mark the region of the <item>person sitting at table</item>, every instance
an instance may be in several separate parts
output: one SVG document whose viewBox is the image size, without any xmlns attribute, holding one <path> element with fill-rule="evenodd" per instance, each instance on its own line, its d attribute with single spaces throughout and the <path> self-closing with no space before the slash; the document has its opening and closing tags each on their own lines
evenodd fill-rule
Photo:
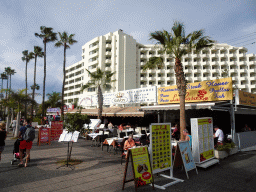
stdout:
<svg viewBox="0 0 256 192">
<path fill-rule="evenodd" d="M 125 141 L 124 146 L 124 152 L 126 155 L 126 159 L 128 154 L 127 151 L 128 149 L 134 147 L 135 145 L 135 143 L 133 139 L 133 135 L 129 135 L 128 139 Z"/>
<path fill-rule="evenodd" d="M 180 138 L 180 128 L 179 124 L 175 124 L 175 129 L 173 131 L 171 135 L 173 135 L 171 136 L 177 140 L 181 139 Z"/>
<path fill-rule="evenodd" d="M 189 141 L 189 144 L 191 148 L 192 146 L 192 137 L 189 133 L 187 129 L 185 129 L 185 131 L 184 129 L 182 133 L 185 137 L 184 140 L 180 140 L 183 141 Z"/>
<path fill-rule="evenodd" d="M 248 126 L 246 123 L 243 129 L 243 132 L 246 132 L 251 131 L 251 128 L 249 127 Z"/>
<path fill-rule="evenodd" d="M 122 123 L 118 126 L 118 128 L 120 131 L 124 130 L 124 127 Z"/>
<path fill-rule="evenodd" d="M 108 129 L 112 129 L 113 128 L 113 124 L 110 122 L 109 121 L 108 128 Z"/>
</svg>

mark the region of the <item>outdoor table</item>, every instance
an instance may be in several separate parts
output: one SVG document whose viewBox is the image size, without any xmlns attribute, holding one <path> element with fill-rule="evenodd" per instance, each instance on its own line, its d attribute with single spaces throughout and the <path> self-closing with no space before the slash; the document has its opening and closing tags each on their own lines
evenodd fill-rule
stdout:
<svg viewBox="0 0 256 192">
<path fill-rule="evenodd" d="M 92 138 L 92 142 L 95 141 L 95 138 L 100 135 L 104 135 L 101 133 L 92 133 L 87 135 Z M 95 147 L 96 145 L 97 144 L 94 145 Z M 93 144 L 91 145 L 93 146 Z"/>
<path fill-rule="evenodd" d="M 117 143 L 121 143 L 125 138 L 126 137 L 123 138 L 114 137 L 110 138 L 105 139 L 104 143 L 103 141 L 103 144 L 108 145 L 107 150 L 108 153 L 109 146 L 113 146 L 114 152 L 116 151 L 116 147 Z M 102 148 L 103 150 L 103 146 L 102 144 Z"/>
</svg>

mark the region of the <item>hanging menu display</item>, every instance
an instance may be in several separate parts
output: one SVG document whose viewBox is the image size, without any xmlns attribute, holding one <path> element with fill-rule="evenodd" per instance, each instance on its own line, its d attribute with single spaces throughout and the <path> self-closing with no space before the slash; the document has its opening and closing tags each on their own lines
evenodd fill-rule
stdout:
<svg viewBox="0 0 256 192">
<path fill-rule="evenodd" d="M 150 138 L 152 142 L 150 142 L 151 149 L 152 151 L 151 156 L 152 170 L 153 174 L 164 171 L 165 170 L 170 169 L 172 165 L 172 160 L 171 153 L 172 149 L 171 142 L 171 124 L 166 124 L 162 123 L 164 124 L 151 124 L 151 131 Z"/>
<path fill-rule="evenodd" d="M 192 118 L 191 121 L 192 144 L 193 149 L 192 152 L 194 159 L 196 163 L 201 163 L 214 157 L 214 146 L 213 131 L 213 127 L 212 118 L 210 117 L 206 117 L 204 118 Z"/>
<path fill-rule="evenodd" d="M 63 131 L 63 121 L 52 121 L 51 124 L 51 141 L 54 140 L 59 140 L 59 138 Z"/>
</svg>

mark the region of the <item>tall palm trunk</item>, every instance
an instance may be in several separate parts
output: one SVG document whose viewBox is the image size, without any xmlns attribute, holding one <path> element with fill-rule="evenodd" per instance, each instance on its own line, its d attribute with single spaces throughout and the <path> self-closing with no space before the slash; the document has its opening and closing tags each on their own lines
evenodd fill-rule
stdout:
<svg viewBox="0 0 256 192">
<path fill-rule="evenodd" d="M 99 104 L 98 109 L 98 119 L 102 120 L 102 114 L 103 102 L 103 98 L 101 88 L 99 84 L 98 87 L 98 106 Z"/>
<path fill-rule="evenodd" d="M 179 94 L 180 100 L 180 137 L 182 140 L 184 139 L 183 130 L 187 129 L 186 128 L 185 110 L 185 102 L 186 88 L 186 84 L 185 77 L 181 61 L 179 60 L 181 59 L 176 58 L 175 60 L 175 64 L 176 82 Z"/>
<path fill-rule="evenodd" d="M 26 89 L 25 93 L 27 98 L 27 65 L 28 61 L 26 59 L 26 64 L 25 77 Z M 27 119 L 27 102 L 25 102 L 25 119 Z"/>
<path fill-rule="evenodd" d="M 20 106 L 19 108 L 20 104 L 18 102 L 18 109 L 17 116 L 17 120 L 14 134 L 14 137 L 18 137 L 19 130 L 20 126 Z"/>
<path fill-rule="evenodd" d="M 45 88 L 46 74 L 46 40 L 44 40 L 44 73 L 43 88 L 43 94 L 42 109 L 43 123 L 44 124 L 45 120 L 44 122 L 45 110 L 45 105 L 44 107 L 45 103 Z"/>
<path fill-rule="evenodd" d="M 36 78 L 36 67 L 37 55 L 35 55 L 35 59 L 34 72 L 34 84 L 33 89 L 32 98 L 34 101 L 35 92 Z M 34 105 L 32 102 L 31 113 L 31 119 L 33 122 L 33 109 Z"/>
<path fill-rule="evenodd" d="M 60 97 L 62 97 L 61 112 L 61 117 L 63 121 L 64 119 L 64 93 L 65 79 L 65 75 L 66 75 L 65 71 L 66 57 L 66 43 L 64 46 L 64 55 L 63 70 L 63 79 L 62 92 L 62 96 Z"/>
<path fill-rule="evenodd" d="M 10 123 L 10 117 L 9 119 L 10 114 L 8 106 L 6 106 L 6 111 L 7 115 L 6 120 L 6 129 L 8 133 L 10 129 L 10 127 L 9 129 Z M 7 85 L 6 98 L 8 101 L 8 91 L 9 93 L 8 88 L 9 88 L 8 83 L 8 79 L 9 79 L 7 75 Z"/>
</svg>

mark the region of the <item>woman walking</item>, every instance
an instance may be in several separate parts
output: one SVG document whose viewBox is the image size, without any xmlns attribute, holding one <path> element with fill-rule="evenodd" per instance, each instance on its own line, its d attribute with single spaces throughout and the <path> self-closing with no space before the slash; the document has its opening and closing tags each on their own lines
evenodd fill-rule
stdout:
<svg viewBox="0 0 256 192">
<path fill-rule="evenodd" d="M 5 128 L 6 124 L 4 123 L 0 123 L 0 162 L 1 160 L 1 153 L 3 152 L 5 145 L 5 140 L 7 136 L 7 131 L 6 133 Z"/>
</svg>

